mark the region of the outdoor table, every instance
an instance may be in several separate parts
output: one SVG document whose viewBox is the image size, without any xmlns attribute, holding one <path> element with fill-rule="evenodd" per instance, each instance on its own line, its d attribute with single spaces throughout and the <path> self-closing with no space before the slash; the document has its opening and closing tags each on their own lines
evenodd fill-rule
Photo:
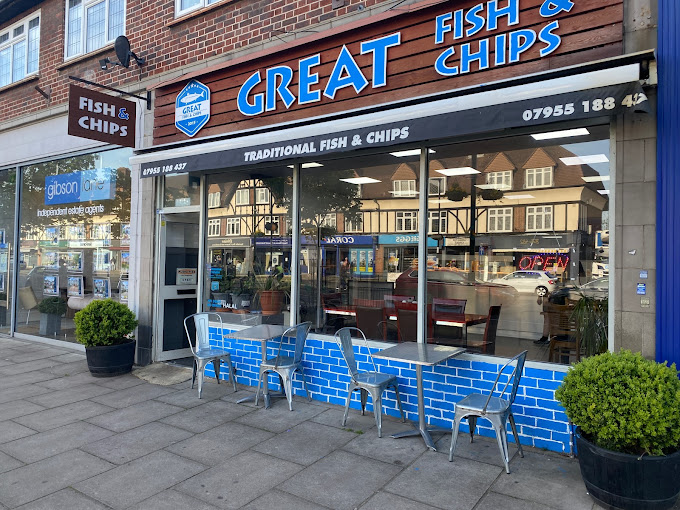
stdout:
<svg viewBox="0 0 680 510">
<path fill-rule="evenodd" d="M 262 324 L 254 326 L 225 335 L 225 338 L 241 340 L 261 341 L 261 351 L 262 361 L 266 361 L 267 349 L 267 342 L 282 336 L 289 326 L 277 325 Z M 264 377 L 263 388 L 265 408 L 270 408 L 270 398 L 286 398 L 285 393 L 281 392 L 273 393 L 268 392 L 268 378 Z M 237 401 L 237 403 L 250 402 L 255 401 L 256 395 L 251 395 Z M 283 388 L 283 381 L 281 381 L 281 388 Z"/>
<path fill-rule="evenodd" d="M 452 430 L 429 426 L 426 421 L 424 404 L 422 367 L 436 365 L 450 358 L 465 352 L 465 348 L 429 344 L 413 342 L 405 342 L 373 354 L 374 358 L 381 358 L 399 361 L 405 361 L 416 365 L 418 412 L 418 424 L 414 425 L 414 429 L 393 434 L 392 438 L 398 438 L 416 436 L 420 434 L 423 438 L 427 447 L 436 452 L 435 446 L 430 434 L 432 432 L 448 433 Z"/>
</svg>

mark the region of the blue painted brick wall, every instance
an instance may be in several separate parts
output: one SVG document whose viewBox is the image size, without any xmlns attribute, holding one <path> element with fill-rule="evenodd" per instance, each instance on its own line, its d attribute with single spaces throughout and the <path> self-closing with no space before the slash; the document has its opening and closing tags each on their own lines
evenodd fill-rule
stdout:
<svg viewBox="0 0 680 510">
<path fill-rule="evenodd" d="M 563 409 L 554 398 L 554 392 L 564 377 L 564 372 L 526 367 L 513 408 L 513 412 L 522 444 L 560 452 L 570 452 L 570 438 L 568 421 Z M 488 361 L 452 359 L 443 364 L 423 369 L 424 391 L 427 419 L 430 424 L 451 429 L 454 417 L 455 403 L 470 393 L 489 390 L 502 364 L 490 357 Z M 306 343 L 303 359 L 308 386 L 313 399 L 344 406 L 349 382 L 349 373 L 335 341 L 311 338 Z M 228 349 L 232 354 L 232 360 L 237 372 L 237 381 L 239 385 L 257 386 L 259 370 L 261 342 L 242 340 L 220 339 L 217 328 L 211 328 L 210 344 Z M 416 369 L 407 363 L 375 358 L 378 371 L 397 375 L 404 412 L 408 420 L 417 421 Z M 383 395 L 384 413 L 399 418 L 395 395 L 391 389 Z M 360 370 L 373 370 L 365 347 L 355 346 L 356 361 Z M 495 437 L 489 421 L 479 419 L 476 434 Z M 293 384 L 294 394 L 305 397 L 300 377 L 296 374 Z M 351 402 L 351 409 L 360 410 L 359 392 L 354 392 Z M 273 390 L 280 389 L 277 377 L 270 376 L 269 383 Z M 269 342 L 268 356 L 275 356 L 276 342 Z M 206 369 L 206 376 L 214 377 L 213 367 L 210 363 Z M 292 355 L 292 344 L 284 345 L 284 350 Z M 466 420 L 461 426 L 461 432 L 469 432 Z M 508 425 L 508 441 L 515 440 Z M 369 398 L 367 410 L 372 412 L 372 403 Z M 222 369 L 221 377 L 226 379 L 226 370 Z M 501 388 L 508 377 L 501 377 Z"/>
</svg>

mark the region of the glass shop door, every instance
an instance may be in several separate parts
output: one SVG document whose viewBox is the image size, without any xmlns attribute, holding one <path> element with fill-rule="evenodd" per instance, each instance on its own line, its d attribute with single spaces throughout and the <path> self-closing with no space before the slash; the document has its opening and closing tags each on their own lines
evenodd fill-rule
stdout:
<svg viewBox="0 0 680 510">
<path fill-rule="evenodd" d="M 184 213 L 161 214 L 159 225 L 159 238 L 160 242 L 157 273 L 158 277 L 158 292 L 155 352 L 155 360 L 160 361 L 192 356 L 184 326 L 184 319 L 197 311 L 198 284 L 199 278 L 199 212 L 186 212 Z M 188 330 L 194 339 L 193 323 Z"/>
</svg>

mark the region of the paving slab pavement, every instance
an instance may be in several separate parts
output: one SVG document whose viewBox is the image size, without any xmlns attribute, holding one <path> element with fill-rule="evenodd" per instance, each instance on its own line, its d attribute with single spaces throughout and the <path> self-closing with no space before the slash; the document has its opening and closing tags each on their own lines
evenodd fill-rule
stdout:
<svg viewBox="0 0 680 510">
<path fill-rule="evenodd" d="M 511 444 L 511 475 L 505 474 L 495 440 L 479 437 L 471 444 L 461 435 L 453 464 L 448 462 L 449 434 L 435 436 L 438 452 L 428 451 L 420 438 L 392 439 L 389 435 L 410 426 L 392 417 L 383 417 L 383 438 L 378 438 L 373 415 L 352 409 L 345 427 L 341 426 L 343 408 L 295 396 L 291 413 L 285 400 L 274 400 L 271 410 L 235 402 L 255 389 L 240 385 L 236 394 L 230 384 L 216 384 L 208 378 L 200 401 L 189 381 L 167 385 L 152 384 L 131 375 L 107 379 L 90 377 L 84 355 L 68 349 L 0 336 L 0 508 L 25 510 L 178 509 L 212 510 L 217 509 L 365 510 L 540 509 L 599 509 L 587 494 L 579 473 L 578 460 L 525 446 L 525 458 L 520 458 Z"/>
</svg>

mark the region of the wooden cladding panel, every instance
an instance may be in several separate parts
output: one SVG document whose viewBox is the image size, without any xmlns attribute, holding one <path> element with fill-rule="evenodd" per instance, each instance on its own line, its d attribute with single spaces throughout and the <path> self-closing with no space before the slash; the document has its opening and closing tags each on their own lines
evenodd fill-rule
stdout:
<svg viewBox="0 0 680 510">
<path fill-rule="evenodd" d="M 245 62 L 199 77 L 200 81 L 211 89 L 211 119 L 201 131 L 199 136 L 210 136 L 324 115 L 466 87 L 619 55 L 622 53 L 623 13 L 623 0 L 579 0 L 568 15 L 558 18 L 560 26 L 557 32 L 562 38 L 560 47 L 547 58 L 540 59 L 539 51 L 543 44 L 539 42 L 521 56 L 520 62 L 480 71 L 476 62 L 472 64 L 473 72 L 453 77 L 442 77 L 433 68 L 438 55 L 451 44 L 451 37 L 445 38 L 445 44 L 434 46 L 434 19 L 439 14 L 453 10 L 449 2 L 434 9 L 425 9 L 353 30 L 340 37 L 330 37 L 290 50 L 285 49 L 255 60 Z M 298 60 L 317 53 L 321 54 L 321 64 L 312 70 L 320 76 L 315 89 L 322 91 L 344 43 L 369 81 L 372 74 L 372 56 L 358 54 L 360 42 L 396 32 L 401 32 L 401 45 L 388 49 L 387 86 L 374 89 L 368 86 L 357 96 L 352 87 L 339 90 L 333 100 L 322 96 L 322 101 L 301 106 L 295 102 L 288 111 L 279 100 L 275 111 L 248 118 L 237 110 L 236 99 L 241 85 L 256 70 L 260 70 L 263 80 L 252 93 L 264 92 L 264 70 L 275 65 L 289 65 L 295 72 L 290 88 L 296 94 Z M 154 125 L 154 144 L 160 144 L 187 139 L 174 127 L 175 97 L 186 83 L 180 82 L 157 89 Z M 505 18 L 499 20 L 499 29 L 491 32 L 483 30 L 473 37 L 455 41 L 457 55 L 448 61 L 448 65 L 458 65 L 459 44 L 478 41 L 490 37 L 490 63 L 494 57 L 493 37 L 525 27 L 537 31 L 554 20 L 541 18 L 538 11 L 543 0 L 521 1 L 520 24 L 508 28 Z M 458 9 L 471 7 L 476 1 L 470 1 Z"/>
</svg>

